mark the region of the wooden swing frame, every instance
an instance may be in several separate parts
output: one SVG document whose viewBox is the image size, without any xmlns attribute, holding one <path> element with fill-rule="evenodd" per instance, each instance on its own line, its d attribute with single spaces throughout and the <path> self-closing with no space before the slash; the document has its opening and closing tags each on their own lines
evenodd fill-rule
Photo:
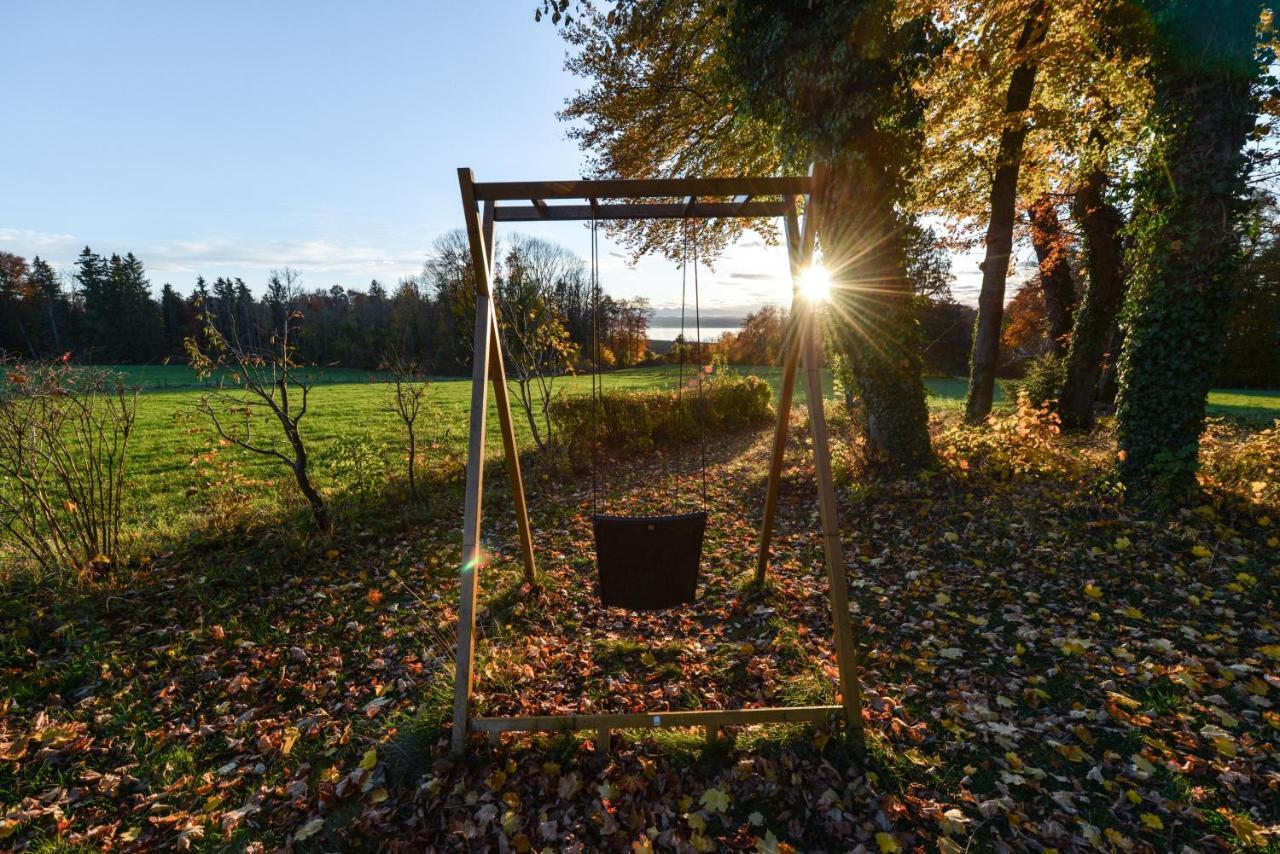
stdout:
<svg viewBox="0 0 1280 854">
<path fill-rule="evenodd" d="M 476 183 L 472 169 L 457 169 L 475 277 L 476 302 L 470 418 L 462 540 L 461 588 L 457 639 L 452 748 L 456 754 L 464 753 L 468 732 L 486 732 L 493 741 L 510 731 L 597 731 L 597 747 L 607 749 L 612 729 L 671 727 L 705 727 L 708 740 L 714 740 L 721 726 L 808 721 L 823 725 L 834 715 L 842 715 L 859 742 L 862 736 L 861 662 L 850 613 L 821 383 L 822 317 L 798 286 L 799 278 L 813 261 L 817 221 L 814 189 L 821 184 L 815 168 L 809 177 L 767 177 Z M 511 411 L 492 284 L 495 223 L 594 220 L 753 218 L 782 216 L 793 288 L 793 304 L 784 338 L 784 363 L 755 573 L 757 583 L 765 581 L 797 369 L 803 365 L 842 704 L 718 710 L 660 711 L 637 713 L 478 717 L 471 716 L 478 577 L 482 562 L 481 530 L 488 388 L 492 383 L 526 579 L 536 581 L 536 564 Z M 806 199 L 803 225 L 796 210 L 798 196 Z M 548 204 L 548 200 L 585 200 L 587 204 Z M 600 203 L 599 199 L 644 201 Z"/>
</svg>

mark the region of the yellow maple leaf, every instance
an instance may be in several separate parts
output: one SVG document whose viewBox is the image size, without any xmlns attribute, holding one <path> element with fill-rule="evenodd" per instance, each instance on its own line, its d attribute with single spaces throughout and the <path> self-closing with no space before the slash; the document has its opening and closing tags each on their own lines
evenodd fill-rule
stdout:
<svg viewBox="0 0 1280 854">
<path fill-rule="evenodd" d="M 1101 599 L 1103 594 L 1101 589 L 1091 582 L 1090 582 L 1085 585 L 1084 590 L 1085 594 L 1091 598 L 1096 599 Z"/>
<path fill-rule="evenodd" d="M 1153 763 L 1140 754 L 1135 754 L 1131 755 L 1131 760 L 1140 773 L 1145 776 L 1153 774 L 1157 771 Z"/>
<path fill-rule="evenodd" d="M 1154 830 L 1163 830 L 1164 826 L 1160 817 L 1152 813 L 1147 812 L 1140 815 L 1140 819 L 1144 825 Z"/>
<path fill-rule="evenodd" d="M 1104 831 L 1107 839 L 1116 847 L 1126 851 L 1132 850 L 1132 842 L 1121 833 L 1113 828 L 1108 828 Z"/>
<path fill-rule="evenodd" d="M 897 854 L 903 850 L 900 845 L 892 834 L 883 832 L 876 833 L 876 841 L 881 854 Z"/>
<path fill-rule="evenodd" d="M 1203 545 L 1197 544 L 1190 550 L 1193 556 L 1199 559 L 1204 559 L 1212 557 L 1212 551 Z"/>
<path fill-rule="evenodd" d="M 1084 761 L 1085 755 L 1081 748 L 1075 745 L 1059 744 L 1056 748 L 1061 755 L 1069 761 L 1074 762 L 1079 762 Z"/>
<path fill-rule="evenodd" d="M 935 842 L 940 854 L 962 854 L 966 849 L 954 840 L 949 837 L 944 836 L 938 838 Z"/>
<path fill-rule="evenodd" d="M 373 769 L 377 762 L 377 753 L 376 748 L 370 748 L 363 756 L 359 764 L 359 769 L 368 771 Z"/>
<path fill-rule="evenodd" d="M 1219 812 L 1226 817 L 1233 831 L 1238 838 L 1247 845 L 1261 847 L 1266 844 L 1266 831 L 1246 816 L 1233 813 L 1225 808 L 1220 808 Z"/>
<path fill-rule="evenodd" d="M 715 788 L 711 788 L 704 791 L 699 802 L 702 806 L 711 812 L 726 812 L 730 804 L 730 797 L 724 792 Z"/>
<path fill-rule="evenodd" d="M 970 823 L 970 819 L 958 808 L 953 807 L 945 812 L 939 817 L 944 833 L 950 835 L 957 835 L 963 832 L 966 826 Z"/>
<path fill-rule="evenodd" d="M 690 842 L 695 849 L 700 852 L 709 852 L 715 849 L 715 843 L 700 833 L 696 832 L 690 836 Z"/>
</svg>

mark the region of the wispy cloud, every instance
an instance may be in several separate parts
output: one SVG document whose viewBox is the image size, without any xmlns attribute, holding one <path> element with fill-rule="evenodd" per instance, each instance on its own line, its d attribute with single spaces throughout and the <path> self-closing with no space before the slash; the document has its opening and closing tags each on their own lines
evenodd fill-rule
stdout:
<svg viewBox="0 0 1280 854">
<path fill-rule="evenodd" d="M 0 227 L 0 248 L 27 257 L 38 255 L 53 263 L 60 263 L 63 256 L 74 256 L 82 247 L 73 235 L 43 232 L 27 229 Z"/>
<path fill-rule="evenodd" d="M 145 251 L 145 259 L 152 270 L 158 273 L 196 273 L 208 270 L 236 269 L 250 271 L 265 271 L 286 267 L 309 273 L 343 276 L 395 276 L 410 275 L 420 271 L 426 248 L 386 248 L 360 244 L 346 244 L 320 240 L 250 242 L 228 239 L 182 241 L 157 245 Z"/>
<path fill-rule="evenodd" d="M 320 280 L 310 282 L 320 286 L 327 278 L 356 283 L 373 277 L 388 280 L 419 273 L 430 241 L 425 239 L 422 246 L 375 246 L 365 243 L 344 243 L 321 239 L 304 240 L 258 241 L 222 237 L 180 240 L 157 244 L 122 247 L 100 245 L 75 235 L 40 232 L 35 230 L 0 227 L 0 248 L 28 257 L 39 255 L 59 269 L 69 269 L 86 243 L 100 252 L 132 251 L 142 259 L 153 279 L 171 277 L 185 281 L 199 275 L 239 275 L 249 280 L 252 287 L 270 270 L 290 267 Z"/>
</svg>

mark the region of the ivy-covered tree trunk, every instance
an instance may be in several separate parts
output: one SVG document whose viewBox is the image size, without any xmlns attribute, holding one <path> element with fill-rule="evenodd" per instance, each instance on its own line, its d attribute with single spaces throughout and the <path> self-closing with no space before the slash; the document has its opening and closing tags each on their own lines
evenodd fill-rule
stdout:
<svg viewBox="0 0 1280 854">
<path fill-rule="evenodd" d="M 1094 423 L 1094 410 L 1104 358 L 1112 341 L 1117 340 L 1116 321 L 1124 296 L 1125 284 L 1121 230 L 1125 221 L 1120 211 L 1105 200 L 1106 176 L 1100 169 L 1089 173 L 1076 192 L 1073 202 L 1073 215 L 1083 231 L 1084 261 L 1088 282 L 1075 316 L 1067 357 L 1066 379 L 1060 395 L 1058 409 L 1063 426 L 1069 428 L 1088 428 Z"/>
<path fill-rule="evenodd" d="M 1153 21 L 1151 66 L 1155 141 L 1139 177 L 1134 207 L 1131 277 L 1124 313 L 1126 337 L 1120 360 L 1117 412 L 1120 477 L 1130 497 L 1144 501 L 1175 501 L 1195 489 L 1200 435 L 1204 424 L 1206 398 L 1223 345 L 1239 249 L 1239 224 L 1245 209 L 1247 158 L 1243 148 L 1256 122 L 1257 104 L 1253 87 L 1261 71 L 1254 55 L 1259 8 L 1256 0 L 1148 1 Z"/>
<path fill-rule="evenodd" d="M 1008 269 L 1011 257 L 1016 210 L 1018 178 L 1027 125 L 1023 115 L 1029 107 L 1038 67 L 1034 61 L 1024 60 L 1012 71 L 1007 91 L 1005 108 L 1006 124 L 1001 132 L 990 196 L 990 213 L 985 242 L 985 257 L 980 266 L 983 274 L 974 333 L 971 369 L 966 408 L 966 419 L 971 423 L 981 423 L 991 411 L 993 400 Z M 1032 7 L 1014 48 L 1020 54 L 1042 41 L 1047 29 L 1047 9 L 1042 1 Z"/>
<path fill-rule="evenodd" d="M 1061 225 L 1053 199 L 1045 194 L 1029 208 L 1032 244 L 1037 257 L 1041 288 L 1053 351 L 1059 355 L 1065 353 L 1076 297 L 1074 281 L 1069 262 L 1067 236 Z"/>
<path fill-rule="evenodd" d="M 853 387 L 863 408 L 861 424 L 871 461 L 882 468 L 903 471 L 916 471 L 933 461 L 929 432 L 918 326 L 904 248 L 905 229 L 882 171 L 867 162 L 867 157 L 848 156 L 827 167 L 820 194 L 823 204 L 819 219 L 819 235 L 825 258 L 851 260 L 830 265 L 833 279 L 832 305 L 837 346 L 849 365 Z"/>
</svg>

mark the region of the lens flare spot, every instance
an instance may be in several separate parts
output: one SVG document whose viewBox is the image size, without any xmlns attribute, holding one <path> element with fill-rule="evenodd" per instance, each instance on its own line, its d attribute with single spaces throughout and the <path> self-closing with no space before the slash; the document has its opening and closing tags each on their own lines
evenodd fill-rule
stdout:
<svg viewBox="0 0 1280 854">
<path fill-rule="evenodd" d="M 824 302 L 829 300 L 831 291 L 831 278 L 826 268 L 820 264 L 815 263 L 806 269 L 802 274 L 800 280 L 800 286 L 801 292 L 805 299 L 811 302 Z"/>
</svg>

